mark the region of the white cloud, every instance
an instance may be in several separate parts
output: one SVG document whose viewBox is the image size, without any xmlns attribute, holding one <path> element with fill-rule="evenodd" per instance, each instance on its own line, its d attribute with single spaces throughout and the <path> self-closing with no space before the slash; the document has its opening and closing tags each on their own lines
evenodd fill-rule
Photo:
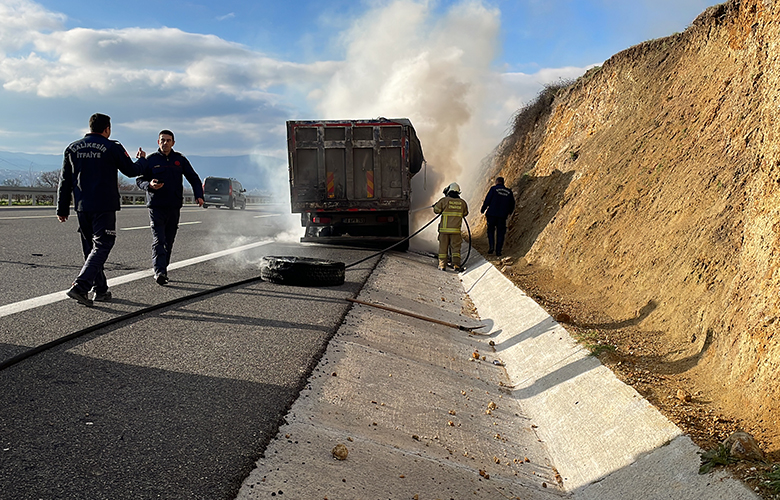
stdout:
<svg viewBox="0 0 780 500">
<path fill-rule="evenodd" d="M 43 97 L 76 95 L 85 90 L 96 91 L 102 94 L 134 92 L 145 89 L 151 91 L 210 90 L 250 100 L 264 94 L 260 91 L 275 85 L 282 85 L 315 80 L 334 71 L 338 63 L 320 62 L 308 65 L 276 60 L 212 35 L 189 34 L 173 28 L 149 29 L 95 30 L 78 28 L 48 34 L 38 33 L 30 37 L 35 50 L 23 56 L 3 58 L 0 62 L 0 79 L 7 90 L 35 93 Z"/>
<path fill-rule="evenodd" d="M 176 28 L 64 29 L 67 18 L 28 0 L 0 0 L 0 98 L 8 105 L 23 100 L 41 106 L 41 117 L 55 109 L 77 110 L 89 106 L 84 118 L 96 110 L 113 113 L 118 139 L 145 142 L 148 132 L 170 127 L 202 149 L 198 154 L 240 154 L 252 150 L 277 151 L 284 146 L 284 120 L 296 118 L 338 118 L 407 117 L 416 125 L 428 160 L 451 176 L 480 161 L 505 135 L 510 117 L 548 82 L 585 70 L 574 68 L 540 71 L 530 76 L 518 73 L 503 74 L 492 66 L 499 46 L 500 12 L 477 0 L 460 2 L 439 15 L 433 2 L 422 0 L 399 0 L 377 3 L 340 35 L 345 54 L 344 61 L 319 61 L 305 64 L 276 59 L 245 46 L 211 35 L 188 33 Z M 75 125 L 53 125 L 48 138 L 35 144 L 66 142 Z M 15 139 L 0 131 L 1 149 Z"/>
<path fill-rule="evenodd" d="M 38 4 L 27 0 L 3 0 L 0 4 L 0 56 L 19 49 L 27 44 L 40 32 L 57 30 L 61 28 L 66 19 L 64 15 L 48 11 Z"/>
<path fill-rule="evenodd" d="M 228 14 L 220 16 L 219 16 L 215 19 L 219 21 L 224 21 L 226 20 L 235 18 L 235 13 L 232 12 L 228 13 Z"/>
<path fill-rule="evenodd" d="M 578 67 L 545 68 L 531 74 L 516 72 L 502 74 L 499 86 L 504 88 L 502 92 L 506 95 L 502 107 L 509 118 L 515 112 L 534 99 L 546 85 L 562 81 L 574 80 L 596 65 L 590 65 L 584 68 Z"/>
</svg>

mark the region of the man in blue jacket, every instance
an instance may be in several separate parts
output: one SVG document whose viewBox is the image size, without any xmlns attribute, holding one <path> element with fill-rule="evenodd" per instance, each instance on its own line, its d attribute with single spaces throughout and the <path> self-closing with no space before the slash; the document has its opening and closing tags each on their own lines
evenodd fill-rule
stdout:
<svg viewBox="0 0 780 500">
<path fill-rule="evenodd" d="M 89 122 L 90 132 L 83 138 L 72 143 L 66 148 L 58 187 L 57 214 L 59 222 L 65 222 L 69 217 L 72 195 L 77 216 L 85 262 L 67 295 L 82 304 L 92 306 L 94 301 L 108 302 L 112 299 L 104 271 L 104 265 L 116 239 L 116 212 L 120 210 L 120 200 L 117 175 L 118 170 L 128 177 L 134 177 L 142 173 L 145 166 L 145 159 L 134 163 L 120 142 L 109 140 L 111 125 L 109 116 L 97 113 L 91 116 Z M 94 294 L 93 299 L 89 297 L 90 292 Z"/>
<path fill-rule="evenodd" d="M 492 254 L 495 249 L 496 256 L 501 256 L 506 232 L 506 219 L 515 210 L 515 199 L 512 191 L 504 186 L 504 177 L 497 177 L 495 185 L 491 187 L 487 194 L 480 211 L 486 214 L 488 239 L 489 247 L 488 254 Z"/>
<path fill-rule="evenodd" d="M 149 210 L 152 235 L 152 262 L 155 275 L 154 279 L 160 286 L 169 282 L 167 271 L 174 241 L 178 228 L 181 208 L 183 204 L 183 176 L 189 182 L 198 205 L 202 206 L 204 202 L 201 180 L 186 157 L 172 149 L 175 143 L 173 131 L 163 129 L 158 135 L 159 150 L 147 157 L 148 171 L 137 178 L 136 183 L 140 188 L 146 190 L 147 206 Z"/>
</svg>

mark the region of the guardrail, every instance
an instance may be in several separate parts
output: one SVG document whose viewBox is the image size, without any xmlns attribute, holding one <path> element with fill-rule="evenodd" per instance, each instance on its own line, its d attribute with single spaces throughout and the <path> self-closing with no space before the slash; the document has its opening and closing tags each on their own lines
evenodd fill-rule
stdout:
<svg viewBox="0 0 780 500">
<path fill-rule="evenodd" d="M 57 188 L 35 187 L 18 187 L 0 186 L 0 207 L 9 207 L 15 205 L 54 205 L 56 200 Z M 145 191 L 120 191 L 120 197 L 122 205 L 145 204 Z M 251 204 L 268 204 L 273 202 L 270 196 L 262 196 L 248 195 L 247 202 Z M 184 204 L 194 204 L 194 199 L 192 194 L 184 194 Z"/>
</svg>

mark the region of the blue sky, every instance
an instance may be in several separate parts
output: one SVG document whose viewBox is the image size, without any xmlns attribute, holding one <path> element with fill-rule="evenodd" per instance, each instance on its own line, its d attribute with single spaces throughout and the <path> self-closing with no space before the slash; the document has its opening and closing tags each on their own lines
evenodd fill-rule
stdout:
<svg viewBox="0 0 780 500">
<path fill-rule="evenodd" d="M 114 2 L 87 2 L 72 0 L 0 0 L 0 151 L 60 154 L 68 143 L 84 134 L 90 113 L 102 112 L 112 116 L 113 136 L 132 152 L 140 146 L 153 151 L 158 130 L 170 127 L 177 135 L 176 148 L 185 154 L 214 156 L 252 154 L 285 157 L 284 122 L 289 119 L 409 117 L 415 125 L 430 163 L 466 168 L 485 156 L 505 137 L 512 114 L 535 96 L 545 83 L 576 77 L 620 51 L 638 43 L 682 31 L 713 2 L 704 0 L 474 0 L 470 1 L 378 0 L 279 1 L 189 0 Z"/>
</svg>

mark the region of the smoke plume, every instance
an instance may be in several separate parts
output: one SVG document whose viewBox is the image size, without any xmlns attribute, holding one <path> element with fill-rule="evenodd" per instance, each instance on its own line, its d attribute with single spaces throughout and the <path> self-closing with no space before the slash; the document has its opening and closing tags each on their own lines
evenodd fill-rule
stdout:
<svg viewBox="0 0 780 500">
<path fill-rule="evenodd" d="M 480 2 L 466 2 L 453 6 L 443 17 L 434 15 L 435 2 L 398 0 L 368 12 L 341 36 L 346 50 L 345 63 L 326 86 L 311 95 L 322 118 L 331 119 L 364 118 L 410 118 L 421 141 L 428 166 L 426 171 L 417 174 L 413 187 L 415 208 L 432 205 L 441 195 L 443 188 L 451 182 L 458 182 L 464 190 L 471 184 L 468 171 L 500 141 L 500 137 L 488 136 L 480 124 L 486 118 L 480 115 L 489 85 L 498 77 L 490 65 L 496 54 L 500 23 L 498 10 L 488 8 Z M 429 220 L 433 215 L 432 211 L 419 211 L 420 219 Z"/>
</svg>

